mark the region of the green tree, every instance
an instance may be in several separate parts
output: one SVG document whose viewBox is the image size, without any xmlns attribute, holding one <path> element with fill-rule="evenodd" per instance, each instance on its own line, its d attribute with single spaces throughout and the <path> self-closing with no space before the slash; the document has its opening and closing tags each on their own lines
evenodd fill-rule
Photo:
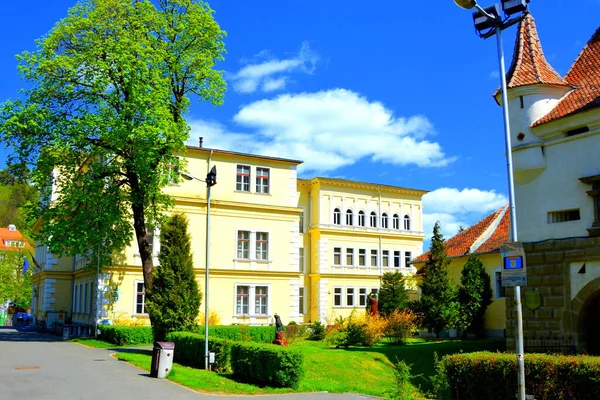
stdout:
<svg viewBox="0 0 600 400">
<path fill-rule="evenodd" d="M 187 330 L 195 324 L 195 320 L 198 315 L 201 302 L 201 295 L 195 277 L 193 262 L 190 245 L 190 238 L 187 232 L 188 222 L 186 217 L 181 214 L 175 214 L 161 226 L 161 246 L 159 256 L 159 264 L 154 271 L 153 287 L 148 292 L 147 308 L 150 316 L 153 321 L 153 328 L 155 340 L 164 340 L 167 334 L 171 332 Z"/>
<path fill-rule="evenodd" d="M 31 303 L 33 286 L 32 285 L 32 277 L 33 269 L 32 265 L 23 276 L 22 272 L 24 261 L 26 257 L 26 252 L 19 250 L 7 250 L 0 252 L 0 304 L 5 300 L 9 300 L 15 303 L 19 308 L 28 309 Z M 33 265 L 31 260 L 28 261 Z"/>
<path fill-rule="evenodd" d="M 456 289 L 451 280 L 448 274 L 448 267 L 449 261 L 446 254 L 445 243 L 443 236 L 440 232 L 439 222 L 435 223 L 430 248 L 429 256 L 424 268 L 424 274 L 421 286 L 421 295 L 420 302 L 424 313 L 423 320 L 424 325 L 435 332 L 437 338 L 439 338 L 440 333 L 449 327 L 454 328 L 454 323 L 457 318 Z"/>
<path fill-rule="evenodd" d="M 404 277 L 398 270 L 393 272 L 385 272 L 382 277 L 378 299 L 378 309 L 381 314 L 385 316 L 391 315 L 396 310 L 401 310 L 407 307 L 408 303 L 408 292 L 404 281 Z"/>
<path fill-rule="evenodd" d="M 147 289 L 152 289 L 153 263 L 147 236 L 147 227 L 159 225 L 166 210 L 173 204 L 173 200 L 161 190 L 168 182 L 162 170 L 176 162 L 176 153 L 185 151 L 185 141 L 189 135 L 189 127 L 184 118 L 192 96 L 217 105 L 222 103 L 225 87 L 222 72 L 214 69 L 217 62 L 223 59 L 225 34 L 213 18 L 213 10 L 204 2 L 196 0 L 80 0 L 49 33 L 37 42 L 37 51 L 19 54 L 19 71 L 31 88 L 24 90 L 23 99 L 7 101 L 0 106 L 0 140 L 11 144 L 16 154 L 9 159 L 11 165 L 31 165 L 30 180 L 42 190 L 43 205 L 33 215 L 47 222 L 40 229 L 40 238 L 58 255 L 86 254 L 89 249 L 100 252 L 103 266 L 110 262 L 110 256 L 124 249 L 131 241 L 133 232 L 142 263 L 144 282 Z"/>
<path fill-rule="evenodd" d="M 31 228 L 34 222 L 28 216 L 28 210 L 32 207 L 36 207 L 39 199 L 38 191 L 32 186 L 25 182 L 20 182 L 4 169 L 0 173 L 0 227 L 6 227 L 13 223 L 32 245 L 32 233 Z"/>
<path fill-rule="evenodd" d="M 483 332 L 484 316 L 486 308 L 491 304 L 492 294 L 491 280 L 480 260 L 471 253 L 462 271 L 461 283 L 458 292 L 461 314 L 461 329 L 465 332 L 469 332 L 480 336 Z"/>
</svg>

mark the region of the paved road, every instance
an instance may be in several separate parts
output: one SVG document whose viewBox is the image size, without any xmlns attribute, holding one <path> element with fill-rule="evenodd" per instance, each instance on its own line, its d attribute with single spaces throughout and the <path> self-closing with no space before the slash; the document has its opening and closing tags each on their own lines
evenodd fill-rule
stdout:
<svg viewBox="0 0 600 400">
<path fill-rule="evenodd" d="M 17 329 L 10 327 L 0 327 L 0 400 L 104 400 L 159 399 L 163 400 L 180 399 L 192 399 L 196 400 L 237 398 L 249 396 L 226 396 L 204 395 L 185 388 L 169 381 L 150 378 L 146 372 L 110 357 L 110 352 L 105 349 L 92 349 L 74 343 L 64 342 L 58 337 L 39 333 L 25 329 Z M 306 399 L 332 400 L 341 399 L 357 399 L 369 397 L 350 394 L 311 393 L 294 395 L 251 396 L 252 399 L 279 398 L 287 400 Z"/>
</svg>

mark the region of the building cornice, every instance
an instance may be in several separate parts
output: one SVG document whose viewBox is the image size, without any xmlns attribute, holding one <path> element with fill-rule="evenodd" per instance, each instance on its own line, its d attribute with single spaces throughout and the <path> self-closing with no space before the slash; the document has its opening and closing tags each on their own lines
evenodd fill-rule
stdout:
<svg viewBox="0 0 600 400">
<path fill-rule="evenodd" d="M 211 207 L 225 209 L 230 209 L 249 210 L 265 212 L 273 212 L 283 214 L 295 214 L 300 215 L 303 210 L 302 208 L 256 203 L 237 202 L 222 200 L 216 200 L 211 198 Z M 206 198 L 191 196 L 176 196 L 172 196 L 175 201 L 176 205 L 206 206 L 207 203 Z"/>
<path fill-rule="evenodd" d="M 324 185 L 342 188 L 346 188 L 363 190 L 376 191 L 420 197 L 430 192 L 426 190 L 408 188 L 379 184 L 331 178 L 316 177 L 308 181 L 312 187 L 317 185 L 324 186 Z"/>
</svg>

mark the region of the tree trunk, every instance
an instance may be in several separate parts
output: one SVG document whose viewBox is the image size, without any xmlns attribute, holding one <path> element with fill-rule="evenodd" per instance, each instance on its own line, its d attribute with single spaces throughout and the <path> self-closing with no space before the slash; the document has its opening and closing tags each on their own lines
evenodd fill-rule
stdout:
<svg viewBox="0 0 600 400">
<path fill-rule="evenodd" d="M 153 258 L 147 238 L 147 231 L 145 222 L 143 206 L 134 204 L 133 203 L 132 208 L 134 220 L 134 228 L 141 260 L 142 262 L 142 270 L 143 272 L 145 291 L 151 290 L 152 286 L 153 268 Z"/>
</svg>

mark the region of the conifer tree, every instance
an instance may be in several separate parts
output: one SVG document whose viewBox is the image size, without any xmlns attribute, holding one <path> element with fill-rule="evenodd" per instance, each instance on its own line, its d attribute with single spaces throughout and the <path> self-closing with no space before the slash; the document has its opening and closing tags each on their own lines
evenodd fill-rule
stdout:
<svg viewBox="0 0 600 400">
<path fill-rule="evenodd" d="M 461 284 L 459 291 L 459 300 L 461 307 L 461 327 L 464 331 L 480 335 L 483 333 L 484 316 L 486 308 L 491 304 L 492 293 L 491 280 L 480 260 L 471 253 L 462 271 Z"/>
<path fill-rule="evenodd" d="M 457 312 L 456 293 L 456 289 L 450 279 L 447 268 L 449 263 L 446 253 L 445 245 L 445 241 L 440 231 L 439 222 L 436 222 L 433 231 L 429 256 L 424 268 L 424 276 L 421 285 L 421 296 L 420 301 L 424 312 L 423 321 L 424 325 L 435 332 L 436 338 L 458 318 Z"/>
<path fill-rule="evenodd" d="M 175 214 L 162 225 L 160 235 L 161 249 L 158 257 L 160 265 L 155 268 L 151 293 L 147 298 L 147 308 L 153 323 L 153 329 L 155 340 L 164 340 L 168 333 L 176 331 L 188 330 L 195 324 L 195 320 L 198 315 L 201 302 L 201 295 L 195 277 L 190 246 L 190 240 L 187 230 L 188 222 L 186 217 L 181 214 Z"/>
<path fill-rule="evenodd" d="M 381 279 L 381 285 L 378 298 L 378 309 L 381 314 L 385 316 L 392 314 L 396 310 L 401 310 L 407 307 L 408 303 L 408 293 L 405 284 L 403 275 L 397 271 L 392 272 L 385 272 Z"/>
</svg>

